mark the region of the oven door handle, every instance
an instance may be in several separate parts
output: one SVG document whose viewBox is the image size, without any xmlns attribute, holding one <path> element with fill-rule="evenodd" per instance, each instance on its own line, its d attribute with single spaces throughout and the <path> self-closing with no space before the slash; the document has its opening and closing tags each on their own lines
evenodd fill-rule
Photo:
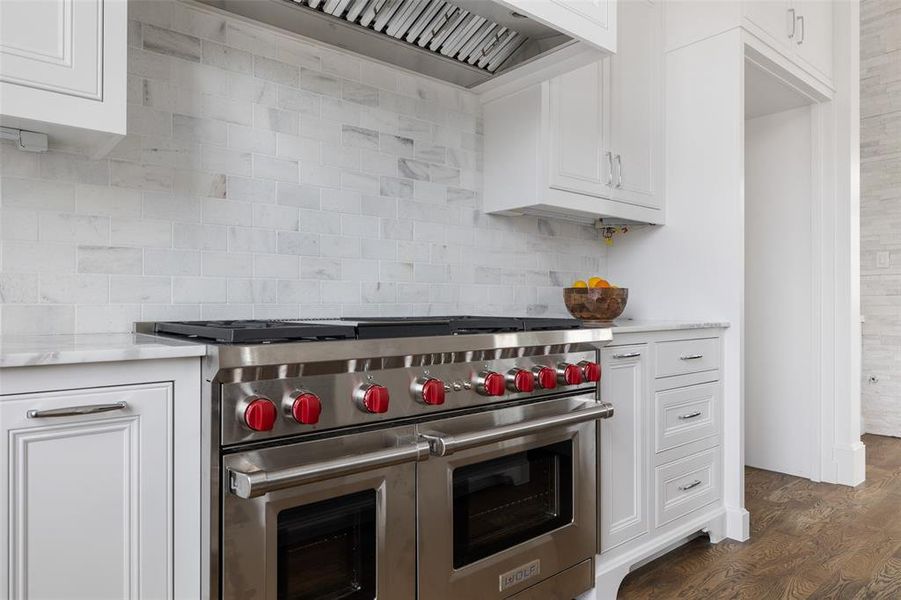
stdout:
<svg viewBox="0 0 901 600">
<path fill-rule="evenodd" d="M 239 497 L 247 499 L 261 496 L 269 492 L 295 487 L 328 479 L 411 462 L 425 460 L 429 457 L 429 444 L 424 441 L 419 441 L 411 445 L 401 446 L 299 466 L 269 471 L 262 470 L 246 472 L 228 468 L 230 492 Z"/>
<path fill-rule="evenodd" d="M 602 403 L 591 403 L 589 408 L 582 409 L 560 415 L 556 415 L 489 429 L 456 435 L 449 435 L 438 432 L 425 432 L 421 434 L 422 438 L 428 441 L 431 453 L 436 456 L 447 456 L 456 452 L 531 434 L 554 428 L 611 417 L 614 411 L 613 404 Z"/>
</svg>

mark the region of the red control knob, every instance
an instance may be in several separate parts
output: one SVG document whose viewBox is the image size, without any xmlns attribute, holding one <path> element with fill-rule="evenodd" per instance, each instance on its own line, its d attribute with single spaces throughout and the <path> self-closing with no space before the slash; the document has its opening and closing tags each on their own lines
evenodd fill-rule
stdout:
<svg viewBox="0 0 901 600">
<path fill-rule="evenodd" d="M 576 365 L 564 363 L 558 366 L 558 374 L 560 382 L 565 385 L 577 385 L 582 383 L 582 370 Z"/>
<path fill-rule="evenodd" d="M 507 374 L 507 384 L 509 389 L 514 392 L 526 393 L 530 393 L 534 391 L 534 377 L 531 373 L 523 369 L 516 368 L 511 370 Z"/>
<path fill-rule="evenodd" d="M 538 367 L 533 371 L 538 382 L 539 387 L 543 389 L 554 389 L 557 384 L 557 373 L 553 368 L 547 367 Z"/>
<path fill-rule="evenodd" d="M 444 384 L 441 380 L 433 378 L 428 378 L 419 384 L 420 390 L 419 394 L 422 402 L 428 405 L 442 405 L 445 401 L 445 388 Z"/>
<path fill-rule="evenodd" d="M 365 411 L 375 414 L 379 414 L 387 412 L 389 404 L 389 394 L 388 389 L 383 386 L 375 384 L 365 384 L 359 390 L 360 403 Z"/>
<path fill-rule="evenodd" d="M 277 417 L 277 409 L 274 403 L 266 398 L 259 397 L 250 401 L 246 406 L 243 416 L 244 424 L 250 429 L 254 431 L 268 431 L 273 428 Z"/>
<path fill-rule="evenodd" d="M 499 373 L 492 371 L 487 371 L 479 374 L 477 389 L 480 394 L 488 396 L 502 396 L 505 392 L 505 377 Z"/>
<path fill-rule="evenodd" d="M 292 406 L 291 413 L 293 417 L 298 423 L 310 425 L 318 423 L 321 412 L 321 402 L 318 396 L 309 392 L 301 392 L 295 396 Z"/>
<path fill-rule="evenodd" d="M 600 381 L 601 377 L 601 368 L 599 364 L 591 361 L 583 361 L 578 364 L 581 369 L 584 380 L 592 383 Z"/>
</svg>

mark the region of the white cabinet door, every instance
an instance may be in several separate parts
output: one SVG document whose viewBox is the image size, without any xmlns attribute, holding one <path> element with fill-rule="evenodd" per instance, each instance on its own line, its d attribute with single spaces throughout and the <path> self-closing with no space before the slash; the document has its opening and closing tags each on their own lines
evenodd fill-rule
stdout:
<svg viewBox="0 0 901 600">
<path fill-rule="evenodd" d="M 607 551 L 648 532 L 649 528 L 647 477 L 648 470 L 647 405 L 648 348 L 646 344 L 608 348 L 601 351 L 602 371 L 601 394 L 603 401 L 614 404 L 614 416 L 601 422 L 601 516 L 601 552 Z"/>
<path fill-rule="evenodd" d="M 0 81 L 98 100 L 102 99 L 103 0 L 4 0 L 0 5 L 0 58 L 2 65 Z"/>
<path fill-rule="evenodd" d="M 792 39 L 796 32 L 797 25 L 794 21 L 796 13 L 790 0 L 746 0 L 743 4 L 743 13 L 745 18 L 756 27 L 756 33 L 762 36 L 769 43 L 786 50 L 791 49 L 794 43 Z"/>
<path fill-rule="evenodd" d="M 127 21 L 128 3 L 124 0 L 0 0 L 0 125 L 47 134 L 51 144 L 59 148 L 100 157 L 110 150 L 126 132 L 127 76 Z"/>
<path fill-rule="evenodd" d="M 664 137 L 663 133 L 662 34 L 662 5 L 645 0 L 633 0 L 620 4 L 620 38 L 618 54 L 611 58 L 610 94 L 611 148 L 614 158 L 614 178 L 612 199 L 658 209 L 662 204 Z"/>
<path fill-rule="evenodd" d="M 0 397 L 0 462 L 3 482 L 9 482 L 9 490 L 0 497 L 2 516 L 0 539 L 11 541 L 0 550 L 0 564 L 9 565 L 0 572 L 0 595 L 19 600 L 41 600 L 55 598 L 94 600 L 172 598 L 172 520 L 171 455 L 173 386 L 169 383 L 150 384 Z M 125 402 L 124 408 L 77 416 L 56 416 L 51 412 L 76 407 L 110 405 Z M 30 410 L 40 413 L 29 418 Z"/>
<path fill-rule="evenodd" d="M 602 50 L 617 52 L 617 0 L 499 0 L 505 5 L 523 14 L 549 25 L 562 32 L 586 42 Z"/>
<path fill-rule="evenodd" d="M 549 185 L 553 188 L 595 196 L 609 197 L 613 166 L 612 157 L 608 149 L 608 125 L 606 116 L 607 70 L 605 61 L 599 61 L 553 79 L 548 83 L 550 144 L 549 153 Z"/>
<path fill-rule="evenodd" d="M 808 0 L 803 2 L 795 2 L 795 8 L 798 14 L 797 32 L 795 38 L 799 59 L 816 74 L 820 75 L 831 81 L 833 76 L 833 2 L 820 0 Z"/>
</svg>

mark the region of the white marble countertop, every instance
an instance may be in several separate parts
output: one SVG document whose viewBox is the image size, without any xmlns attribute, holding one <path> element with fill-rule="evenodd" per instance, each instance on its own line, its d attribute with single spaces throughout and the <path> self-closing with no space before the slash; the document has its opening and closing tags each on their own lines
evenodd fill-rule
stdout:
<svg viewBox="0 0 901 600">
<path fill-rule="evenodd" d="M 612 331 L 614 335 L 619 334 L 651 332 L 695 329 L 718 328 L 728 328 L 731 323 L 720 321 L 681 321 L 620 319 L 613 322 Z"/>
<path fill-rule="evenodd" d="M 204 356 L 208 347 L 201 343 L 141 334 L 82 334 L 78 335 L 13 336 L 0 336 L 0 368 L 80 363 L 90 363 Z M 640 320 L 622 319 L 613 322 L 612 334 L 622 334 L 647 332 L 730 327 L 728 322 Z M 599 327 L 611 327 L 611 324 L 598 324 Z"/>
<path fill-rule="evenodd" d="M 141 334 L 83 334 L 79 335 L 0 336 L 0 368 L 62 364 L 106 362 L 205 356 L 207 349 L 205 344 Z"/>
</svg>

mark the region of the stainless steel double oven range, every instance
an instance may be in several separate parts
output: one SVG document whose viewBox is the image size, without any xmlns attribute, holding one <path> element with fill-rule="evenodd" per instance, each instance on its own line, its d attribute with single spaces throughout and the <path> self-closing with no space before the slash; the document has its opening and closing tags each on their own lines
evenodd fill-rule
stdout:
<svg viewBox="0 0 901 600">
<path fill-rule="evenodd" d="M 609 329 L 585 329 L 572 320 L 459 317 L 438 318 L 313 321 L 192 322 L 141 324 L 140 329 L 216 342 L 207 358 L 205 408 L 209 455 L 208 537 L 209 541 L 209 597 L 227 600 L 408 600 L 572 598 L 594 586 L 593 557 L 597 550 L 597 420 L 612 415 L 612 407 L 598 399 L 598 350 L 611 339 Z"/>
</svg>

